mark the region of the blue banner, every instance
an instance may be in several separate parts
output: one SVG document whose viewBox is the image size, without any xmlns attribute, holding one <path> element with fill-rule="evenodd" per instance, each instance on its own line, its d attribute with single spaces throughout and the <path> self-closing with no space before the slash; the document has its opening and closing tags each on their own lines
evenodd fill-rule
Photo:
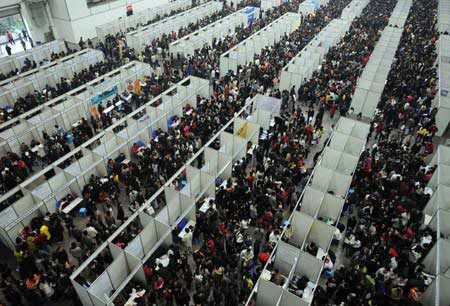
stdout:
<svg viewBox="0 0 450 306">
<path fill-rule="evenodd" d="M 106 100 L 118 94 L 118 87 L 116 86 L 115 85 L 112 89 L 105 91 L 101 93 L 96 96 L 92 97 L 91 100 L 92 105 L 96 105 L 101 103 Z"/>
</svg>

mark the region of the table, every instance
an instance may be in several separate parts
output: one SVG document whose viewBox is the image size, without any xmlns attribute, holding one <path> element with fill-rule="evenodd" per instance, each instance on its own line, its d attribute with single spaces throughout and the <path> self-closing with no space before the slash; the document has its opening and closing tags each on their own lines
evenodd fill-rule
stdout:
<svg viewBox="0 0 450 306">
<path fill-rule="evenodd" d="M 203 204 L 202 205 L 198 210 L 204 213 L 205 213 L 211 208 L 215 209 L 216 204 L 210 205 L 211 200 L 212 201 L 214 201 L 214 198 L 210 197 L 209 197 L 205 199 Z"/>
<path fill-rule="evenodd" d="M 217 189 L 221 189 L 219 188 L 222 187 L 225 189 L 227 188 L 227 180 L 225 180 L 221 183 L 222 184 L 218 186 Z"/>
<path fill-rule="evenodd" d="M 261 274 L 260 276 L 262 280 L 263 279 L 269 281 L 270 281 L 271 277 L 272 276 L 270 271 L 266 269 L 264 269 Z"/>
<path fill-rule="evenodd" d="M 102 113 L 106 114 L 112 111 L 115 107 L 116 106 L 112 105 L 110 106 L 102 111 L 104 112 Z"/>
<path fill-rule="evenodd" d="M 195 221 L 191 220 L 189 220 L 187 224 L 181 229 L 180 228 L 180 233 L 178 235 L 179 238 L 182 239 L 186 236 L 187 233 L 186 232 L 184 229 L 187 228 L 191 227 L 189 226 L 195 227 L 196 223 Z"/>
<path fill-rule="evenodd" d="M 130 297 L 124 305 L 125 306 L 133 306 L 137 304 L 134 302 L 137 297 L 141 297 L 145 295 L 146 291 L 145 289 L 138 292 L 135 291 L 137 290 L 133 288 L 132 293 L 131 292 Z"/>
<path fill-rule="evenodd" d="M 77 197 L 68 205 L 62 210 L 63 213 L 68 214 L 78 205 L 84 200 L 80 197 Z"/>
<path fill-rule="evenodd" d="M 80 124 L 81 126 L 82 120 L 79 120 L 74 123 L 72 125 L 73 128 L 77 128 Z"/>
<path fill-rule="evenodd" d="M 317 258 L 321 260 L 323 260 L 323 257 L 327 255 L 327 252 L 321 248 L 319 246 L 318 251 L 316 257 Z"/>
<path fill-rule="evenodd" d="M 126 165 L 128 165 L 131 161 L 128 159 L 124 159 L 121 163 L 121 164 Z"/>
</svg>

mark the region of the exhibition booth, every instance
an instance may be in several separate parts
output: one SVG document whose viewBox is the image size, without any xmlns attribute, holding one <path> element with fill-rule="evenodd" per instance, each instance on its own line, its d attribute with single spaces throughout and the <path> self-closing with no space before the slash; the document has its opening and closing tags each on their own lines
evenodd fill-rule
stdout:
<svg viewBox="0 0 450 306">
<path fill-rule="evenodd" d="M 223 38 L 229 35 L 233 35 L 238 27 L 248 27 L 255 19 L 259 18 L 259 9 L 252 7 L 246 7 L 221 19 L 202 28 L 197 31 L 185 36 L 170 44 L 169 48 L 169 52 L 174 55 L 178 54 L 182 54 L 185 56 L 193 56 L 196 50 L 200 49 L 205 45 L 212 45 L 213 40 Z"/>
<path fill-rule="evenodd" d="M 85 49 L 48 65 L 42 66 L 34 71 L 35 72 L 16 80 L 3 85 L 0 89 L 0 108 L 1 108 L 7 111 L 12 110 L 18 98 L 23 98 L 32 93 L 37 92 L 42 93 L 46 86 L 50 86 L 56 88 L 62 78 L 73 79 L 75 73 L 78 73 L 92 65 L 104 61 L 104 53 L 98 50 Z"/>
<path fill-rule="evenodd" d="M 5 75 L 7 75 L 12 72 L 16 70 L 21 71 L 25 64 L 26 59 L 30 60 L 31 62 L 35 61 L 38 66 L 46 64 L 50 62 L 53 54 L 58 54 L 62 52 L 68 52 L 64 42 L 60 41 L 52 41 L 47 43 L 40 45 L 28 50 L 16 53 L 12 55 L 0 58 L 0 72 Z"/>
<path fill-rule="evenodd" d="M 77 199 L 81 196 L 80 192 L 87 183 L 92 175 L 102 178 L 108 175 L 107 168 L 110 159 L 126 163 L 135 158 L 131 148 L 136 144 L 146 145 L 151 138 L 155 137 L 155 132 L 160 128 L 167 130 L 173 114 L 182 115 L 183 109 L 188 103 L 192 106 L 198 96 L 210 97 L 209 81 L 194 77 L 188 77 L 165 92 L 120 120 L 116 123 L 44 169 L 16 187 L 14 192 L 21 191 L 24 196 L 0 212 L 0 234 L 3 243 L 12 249 L 14 248 L 14 242 L 19 233 L 20 229 L 29 224 L 32 219 L 38 216 L 43 216 L 48 212 L 59 212 L 56 203 L 70 193 Z M 69 214 L 72 210 L 78 212 L 75 205 L 71 205 L 64 212 Z M 11 192 L 2 197 L 0 201 L 4 202 Z M 41 137 L 37 131 L 29 137 Z M 122 78 L 117 84 L 124 83 Z M 52 123 L 48 123 L 48 127 L 53 127 Z M 54 173 L 52 177 L 48 178 L 50 173 Z M 89 102 L 81 101 L 81 103 L 89 104 Z M 79 199 L 74 202 L 79 204 Z"/>
<path fill-rule="evenodd" d="M 399 1 L 398 1 L 393 11 L 389 20 L 388 25 L 392 27 L 397 27 L 403 29 L 407 19 L 412 4 L 412 0 L 401 0 Z"/>
<path fill-rule="evenodd" d="M 429 166 L 430 170 L 435 168 L 433 175 L 427 186 L 425 193 L 430 195 L 430 199 L 425 207 L 423 211 L 424 217 L 424 224 L 434 232 L 436 242 L 430 251 L 423 260 L 424 271 L 430 274 L 434 277 L 434 281 L 425 291 L 421 301 L 427 306 L 431 306 L 446 305 L 450 303 L 450 295 L 447 289 L 450 284 L 450 258 L 448 255 L 450 252 L 450 224 L 446 221 L 450 219 L 450 205 L 448 200 L 450 196 L 450 159 L 450 148 L 440 144 Z"/>
<path fill-rule="evenodd" d="M 270 125 L 271 115 L 267 110 L 261 109 L 251 111 L 253 104 L 257 99 L 266 99 L 259 94 L 219 131 L 171 178 L 123 224 L 114 232 L 108 240 L 71 275 L 71 280 L 81 300 L 84 305 L 123 305 L 123 299 L 133 299 L 133 293 L 138 285 L 144 288 L 148 285 L 143 270 L 145 265 L 155 266 L 160 265 L 167 266 L 171 260 L 166 251 L 176 239 L 182 239 L 186 228 L 195 227 L 197 213 L 205 212 L 215 208 L 214 202 L 218 178 L 224 182 L 231 178 L 233 164 L 248 154 L 248 144 L 257 145 L 260 138 L 260 127 Z M 94 279 L 90 279 L 88 286 L 84 280 L 80 281 L 80 275 L 89 275 L 90 264 L 103 252 L 108 252 L 112 254 L 113 260 L 107 268 Z M 219 149 L 215 150 L 209 146 L 219 141 Z M 128 232 L 137 232 L 137 235 L 123 235 Z M 175 182 L 183 182 L 177 189 Z M 155 209 L 155 201 L 159 203 L 159 207 Z M 125 240 L 119 238 L 127 236 Z M 123 265 L 119 270 L 118 265 Z"/>
<path fill-rule="evenodd" d="M 355 18 L 360 16 L 362 12 L 367 5 L 369 1 L 365 0 L 356 0 L 358 1 L 353 1 L 343 9 L 341 16 L 342 19 L 350 22 L 354 20 Z"/>
<path fill-rule="evenodd" d="M 153 40 L 164 35 L 168 35 L 174 32 L 178 33 L 181 28 L 187 28 L 188 24 L 196 23 L 204 18 L 222 10 L 223 6 L 223 2 L 211 1 L 183 12 L 154 23 L 127 34 L 126 37 L 127 45 L 132 48 L 137 52 L 140 53 L 144 50 L 146 45 L 150 45 Z"/>
<path fill-rule="evenodd" d="M 117 69 L 86 84 L 44 104 L 22 115 L 7 122 L 4 126 L 9 124 L 13 127 L 0 133 L 0 154 L 6 154 L 6 152 L 14 152 L 20 154 L 20 146 L 23 142 L 28 145 L 32 140 L 42 143 L 44 143 L 42 132 L 52 135 L 55 131 L 55 124 L 69 132 L 79 126 L 82 118 L 88 119 L 95 114 L 93 107 L 101 104 L 105 106 L 107 102 L 127 91 L 130 84 L 134 84 L 138 80 L 142 80 L 151 75 L 152 71 L 150 65 L 139 62 L 132 62 Z M 105 111 L 110 112 L 115 108 L 120 111 L 124 105 L 115 105 L 112 109 L 106 108 Z"/>
<path fill-rule="evenodd" d="M 294 85 L 298 89 L 305 81 L 310 79 L 314 71 L 321 69 L 321 64 L 329 50 L 341 40 L 349 29 L 353 19 L 360 16 L 362 11 L 370 0 L 354 0 L 347 5 L 343 11 L 341 18 L 331 20 L 308 44 L 293 58 L 290 61 L 282 70 L 280 78 L 280 90 L 290 90 Z"/>
<path fill-rule="evenodd" d="M 284 4 L 289 2 L 289 0 L 261 0 L 261 10 L 264 11 L 272 9 L 272 8 L 275 9 L 280 6 Z"/>
<path fill-rule="evenodd" d="M 447 131 L 450 121 L 450 98 L 449 94 L 450 86 L 450 63 L 448 59 L 450 58 L 450 35 L 446 35 L 440 34 L 437 46 L 438 61 L 437 68 L 437 92 L 433 102 L 433 106 L 438 109 L 435 117 L 438 130 L 436 133 L 437 136 L 442 136 Z"/>
<path fill-rule="evenodd" d="M 130 16 L 123 17 L 115 21 L 104 24 L 96 27 L 97 38 L 101 41 L 105 41 L 106 36 L 114 36 L 118 33 L 124 33 L 124 34 L 137 29 L 142 26 L 146 25 L 158 18 L 163 18 L 171 14 L 171 12 L 183 9 L 183 10 L 189 8 L 192 4 L 192 0 L 176 0 L 163 5 L 148 9 L 144 11 L 136 13 Z"/>
<path fill-rule="evenodd" d="M 238 72 L 238 67 L 242 67 L 247 64 L 253 62 L 255 55 L 259 55 L 264 48 L 271 47 L 281 40 L 286 35 L 288 35 L 300 27 L 301 17 L 299 14 L 293 13 L 287 13 L 282 16 L 240 43 L 220 56 L 220 75 L 222 76 L 226 75 L 229 71 Z"/>
<path fill-rule="evenodd" d="M 290 90 L 292 86 L 299 88 L 304 81 L 310 79 L 314 71 L 320 69 L 320 66 L 329 49 L 337 44 L 349 28 L 351 22 L 340 19 L 333 19 L 330 23 L 317 34 L 315 38 L 308 43 L 282 70 L 280 78 L 280 90 Z"/>
<path fill-rule="evenodd" d="M 446 32 L 447 34 L 450 33 L 450 1 L 448 0 L 443 0 L 438 2 L 438 8 L 437 25 L 437 32 L 442 33 Z"/>
<path fill-rule="evenodd" d="M 307 0 L 300 3 L 298 11 L 298 13 L 304 16 L 307 16 L 314 13 L 316 11 L 322 6 L 328 4 L 329 0 Z"/>
<path fill-rule="evenodd" d="M 391 68 L 394 61 L 397 49 L 404 29 L 395 27 L 387 26 L 384 30 L 373 51 L 368 62 L 359 78 L 357 82 L 356 89 L 353 96 L 351 106 L 354 110 L 354 114 L 358 114 L 361 113 L 363 117 L 372 119 L 375 115 L 375 111 L 382 96 L 389 74 Z"/>
<path fill-rule="evenodd" d="M 319 283 L 320 276 L 333 270 L 328 253 L 332 242 L 336 238 L 335 234 L 339 230 L 338 225 L 344 203 L 352 180 L 353 172 L 357 165 L 360 155 L 365 148 L 366 140 L 370 128 L 368 124 L 341 117 L 314 169 L 297 203 L 293 213 L 285 223 L 292 227 L 292 235 L 289 239 L 284 235 L 285 230 L 273 251 L 257 282 L 247 303 L 252 300 L 258 305 L 311 305 L 316 287 Z M 271 278 L 272 273 L 276 268 L 283 278 L 282 284 L 275 284 Z M 298 278 L 304 278 L 305 288 L 297 288 Z M 344 142 L 339 147 L 336 143 Z M 347 151 L 348 146 L 353 148 Z M 315 250 L 311 255 L 311 249 Z M 345 168 L 340 168 L 341 164 Z"/>
</svg>

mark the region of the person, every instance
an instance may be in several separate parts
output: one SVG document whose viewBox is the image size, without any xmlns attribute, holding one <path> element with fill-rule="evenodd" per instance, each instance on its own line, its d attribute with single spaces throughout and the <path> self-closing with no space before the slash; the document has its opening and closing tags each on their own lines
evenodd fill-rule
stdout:
<svg viewBox="0 0 450 306">
<path fill-rule="evenodd" d="M 191 228 L 186 227 L 184 230 L 186 233 L 182 239 L 183 244 L 186 251 L 188 252 L 192 252 L 192 242 L 193 234 Z"/>
<path fill-rule="evenodd" d="M 20 42 L 21 43 L 23 50 L 26 51 L 26 44 L 24 40 L 22 38 Z"/>
<path fill-rule="evenodd" d="M 80 49 L 84 49 L 85 47 L 85 42 L 84 42 L 82 37 L 80 37 L 79 44 L 78 42 Z"/>
<path fill-rule="evenodd" d="M 7 44 L 6 43 L 5 49 L 7 53 L 9 56 L 12 55 L 12 51 L 11 47 Z"/>
<path fill-rule="evenodd" d="M 28 38 L 28 33 L 26 28 L 23 28 L 21 32 L 22 32 L 22 36 L 24 40 L 27 40 Z"/>
<path fill-rule="evenodd" d="M 11 31 L 7 31 L 6 35 L 9 43 L 11 44 L 15 44 L 14 36 L 12 32 Z"/>
<path fill-rule="evenodd" d="M 82 263 L 83 259 L 83 251 L 80 246 L 79 247 L 75 241 L 74 240 L 71 244 L 70 250 L 70 254 L 77 260 L 79 265 Z"/>
</svg>

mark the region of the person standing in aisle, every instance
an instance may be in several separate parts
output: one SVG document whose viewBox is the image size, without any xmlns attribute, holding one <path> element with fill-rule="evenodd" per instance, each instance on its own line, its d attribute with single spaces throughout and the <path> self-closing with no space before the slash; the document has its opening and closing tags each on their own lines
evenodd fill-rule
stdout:
<svg viewBox="0 0 450 306">
<path fill-rule="evenodd" d="M 6 35 L 9 43 L 14 44 L 15 44 L 14 37 L 13 33 L 9 31 L 7 31 Z"/>
<path fill-rule="evenodd" d="M 6 43 L 5 49 L 8 55 L 11 55 L 12 54 L 11 47 L 7 44 Z"/>
</svg>

